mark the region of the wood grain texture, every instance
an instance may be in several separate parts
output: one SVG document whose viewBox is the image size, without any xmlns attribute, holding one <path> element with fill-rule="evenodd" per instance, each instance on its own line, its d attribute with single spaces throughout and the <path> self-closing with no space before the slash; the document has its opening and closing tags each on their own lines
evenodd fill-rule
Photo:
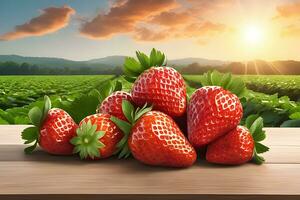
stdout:
<svg viewBox="0 0 300 200">
<path fill-rule="evenodd" d="M 98 161 L 82 161 L 75 157 L 51 156 L 38 149 L 33 155 L 24 155 L 23 150 L 24 146 L 20 137 L 20 133 L 26 126 L 0 126 L 0 199 L 97 199 L 101 198 L 108 199 L 201 199 L 247 199 L 300 199 L 300 129 L 294 128 L 277 129 L 273 128 L 266 128 L 268 138 L 265 143 L 272 149 L 264 155 L 267 160 L 266 164 L 259 166 L 250 163 L 240 166 L 228 167 L 209 164 L 200 159 L 193 167 L 185 169 L 174 169 L 146 166 L 133 159 L 125 160 L 118 160 L 114 158 Z"/>
</svg>

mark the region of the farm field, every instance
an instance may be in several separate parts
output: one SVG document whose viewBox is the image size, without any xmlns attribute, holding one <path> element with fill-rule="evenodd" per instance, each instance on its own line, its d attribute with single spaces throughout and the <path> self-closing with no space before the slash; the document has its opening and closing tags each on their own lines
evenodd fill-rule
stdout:
<svg viewBox="0 0 300 200">
<path fill-rule="evenodd" d="M 235 75 L 242 78 L 246 84 L 247 88 L 257 92 L 259 92 L 267 94 L 273 94 L 278 93 L 278 96 L 287 96 L 292 100 L 296 101 L 300 100 L 300 75 Z M 202 75 L 185 75 L 184 77 L 188 80 L 190 80 L 194 82 L 199 82 L 199 77 Z"/>
<path fill-rule="evenodd" d="M 54 106 L 65 109 L 72 116 L 76 116 L 74 120 L 78 122 L 85 116 L 89 114 L 94 113 L 100 100 L 95 96 L 95 90 L 99 91 L 102 85 L 108 82 L 108 80 L 117 80 L 121 82 L 124 90 L 129 91 L 131 84 L 122 78 L 117 78 L 113 75 L 88 75 L 86 76 L 0 76 L 0 124 L 28 124 L 29 120 L 27 116 L 29 109 L 36 105 L 40 106 L 43 102 L 43 96 L 46 95 L 50 96 Z M 246 84 L 248 91 L 242 101 L 244 109 L 244 118 L 252 114 L 260 114 L 264 119 L 266 126 L 300 126 L 300 102 L 298 101 L 300 96 L 300 76 L 254 76 L 254 75 L 237 76 L 242 78 Z M 185 75 L 185 79 L 190 86 L 187 90 L 190 95 L 196 88 L 201 86 L 199 79 L 201 75 Z"/>
<path fill-rule="evenodd" d="M 93 89 L 99 87 L 103 82 L 113 78 L 115 75 L 90 75 L 88 76 L 78 75 L 72 76 L 0 76 L 0 124 L 26 124 L 29 122 L 27 116 L 29 109 L 36 105 L 41 105 L 44 95 L 48 95 L 51 99 L 55 101 L 57 106 L 66 105 L 73 101 L 80 96 L 85 95 Z"/>
</svg>

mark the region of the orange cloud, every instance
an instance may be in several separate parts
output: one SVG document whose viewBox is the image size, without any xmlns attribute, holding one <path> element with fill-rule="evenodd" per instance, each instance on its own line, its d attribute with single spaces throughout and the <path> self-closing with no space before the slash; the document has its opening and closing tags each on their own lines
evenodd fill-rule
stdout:
<svg viewBox="0 0 300 200">
<path fill-rule="evenodd" d="M 189 23 L 192 19 L 188 12 L 181 12 L 175 13 L 177 12 L 172 12 L 168 11 L 170 12 L 163 12 L 158 15 L 155 16 L 148 22 L 152 23 L 165 26 L 175 26 L 183 24 L 185 24 Z"/>
<path fill-rule="evenodd" d="M 138 41 L 159 41 L 164 40 L 169 36 L 169 32 L 165 30 L 157 31 L 158 32 L 153 31 L 150 29 L 143 27 L 139 28 L 136 28 L 135 30 L 134 39 Z"/>
<path fill-rule="evenodd" d="M 135 40 L 140 41 L 160 41 L 168 39 L 179 38 L 197 38 L 198 40 L 197 44 L 203 45 L 208 43 L 209 38 L 216 35 L 224 32 L 228 29 L 226 25 L 217 23 L 209 22 L 211 21 L 208 21 L 200 23 L 200 22 L 189 24 L 187 26 L 179 27 L 181 28 L 172 27 L 158 31 L 153 31 L 153 29 L 143 27 L 141 28 L 136 28 L 133 36 Z"/>
<path fill-rule="evenodd" d="M 223 24 L 217 23 L 213 23 L 209 21 L 201 23 L 194 23 L 187 26 L 182 33 L 184 36 L 191 37 L 211 36 L 215 35 L 215 34 L 223 32 L 226 30 L 226 26 Z"/>
<path fill-rule="evenodd" d="M 187 0 L 191 5 L 192 6 L 188 9 L 190 13 L 196 16 L 204 16 L 206 13 L 211 12 L 215 12 L 218 10 L 219 10 L 229 7 L 227 6 L 231 6 L 237 3 L 237 1 L 235 0 Z"/>
<path fill-rule="evenodd" d="M 285 4 L 279 6 L 278 5 L 276 9 L 278 14 L 276 18 L 287 18 L 296 17 L 300 17 L 300 1 L 296 2 Z"/>
<path fill-rule="evenodd" d="M 0 36 L 0 40 L 13 40 L 31 36 L 39 36 L 51 33 L 56 31 L 64 27 L 68 24 L 71 15 L 75 13 L 74 9 L 71 9 L 73 8 L 66 6 L 62 6 L 64 7 L 50 7 L 42 10 L 42 14 L 39 16 L 32 19 L 24 24 L 16 26 L 14 31 L 9 32 L 4 34 Z"/>
<path fill-rule="evenodd" d="M 152 15 L 154 15 L 174 8 L 178 6 L 175 0 L 142 0 L 129 0 L 125 1 L 118 1 L 112 6 L 107 14 L 100 13 L 93 19 L 83 24 L 80 31 L 82 34 L 90 38 L 99 39 L 108 38 L 116 34 L 132 32 L 135 28 L 136 24 Z"/>
<path fill-rule="evenodd" d="M 286 27 L 282 30 L 281 35 L 284 37 L 300 37 L 300 27 L 294 25 L 290 25 Z"/>
</svg>

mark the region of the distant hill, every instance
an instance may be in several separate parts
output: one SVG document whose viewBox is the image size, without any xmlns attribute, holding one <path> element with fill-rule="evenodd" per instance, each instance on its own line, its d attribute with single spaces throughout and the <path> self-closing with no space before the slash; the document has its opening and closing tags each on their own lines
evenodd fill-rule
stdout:
<svg viewBox="0 0 300 200">
<path fill-rule="evenodd" d="M 203 66 L 219 66 L 227 64 L 229 62 L 219 60 L 215 60 L 199 58 L 195 58 L 191 57 L 192 58 L 186 58 L 171 60 L 167 62 L 169 63 L 167 64 L 177 66 L 179 67 L 183 67 L 193 63 L 196 63 Z"/>
<path fill-rule="evenodd" d="M 127 56 L 109 56 L 101 58 L 93 59 L 85 61 L 75 61 L 61 58 L 43 57 L 28 57 L 16 55 L 0 55 L 0 62 L 5 62 L 10 61 L 15 62 L 20 64 L 25 62 L 43 67 L 75 67 L 73 68 L 80 67 L 86 67 L 84 66 L 93 67 L 97 67 L 102 66 L 106 67 L 110 66 L 113 67 L 118 66 L 122 66 L 126 57 Z M 192 63 L 197 63 L 201 65 L 208 65 L 217 66 L 224 65 L 226 62 L 218 60 L 214 60 L 199 58 L 184 58 L 180 59 L 168 60 L 168 65 L 172 65 L 178 67 L 183 67 Z"/>
<path fill-rule="evenodd" d="M 182 74 L 201 74 L 207 70 L 216 69 L 225 72 L 231 72 L 237 74 L 300 74 L 300 62 L 291 60 L 283 61 L 277 61 L 269 62 L 261 60 L 256 60 L 245 62 L 233 62 L 192 57 L 191 58 L 187 58 L 168 60 L 168 65 L 177 68 Z M 71 71 L 90 71 L 89 73 L 97 72 L 99 74 L 107 74 L 111 73 L 118 74 L 122 73 L 122 66 L 126 56 L 119 55 L 115 56 L 109 56 L 102 58 L 93 59 L 85 61 L 75 61 L 61 58 L 41 57 L 28 57 L 16 55 L 0 55 L 0 63 L 9 62 L 14 62 L 22 66 L 22 63 L 26 63 L 37 66 L 41 69 L 52 69 L 52 73 L 56 73 L 60 70 Z"/>
<path fill-rule="evenodd" d="M 113 66 L 122 66 L 126 57 L 127 56 L 107 56 L 107 57 L 95 59 L 92 59 L 85 62 L 91 65 L 94 64 L 99 64 L 99 63 L 108 65 Z"/>
<path fill-rule="evenodd" d="M 300 61 L 286 60 L 288 61 L 275 61 L 269 62 L 261 60 L 252 60 L 254 61 L 240 62 L 233 62 L 219 66 L 214 66 L 208 65 L 204 66 L 197 63 L 193 63 L 189 65 L 180 69 L 180 72 L 184 74 L 201 74 L 209 70 L 215 69 L 222 72 L 231 72 L 235 74 L 250 74 L 273 75 L 279 74 L 294 75 L 300 75 Z"/>
</svg>

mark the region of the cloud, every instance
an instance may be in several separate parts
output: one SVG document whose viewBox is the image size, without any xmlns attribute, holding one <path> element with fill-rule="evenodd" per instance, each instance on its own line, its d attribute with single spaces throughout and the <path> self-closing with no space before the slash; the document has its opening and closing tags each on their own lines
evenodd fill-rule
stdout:
<svg viewBox="0 0 300 200">
<path fill-rule="evenodd" d="M 216 34 L 224 32 L 226 29 L 226 25 L 218 23 L 215 23 L 208 21 L 200 23 L 194 23 L 187 26 L 185 28 L 182 34 L 187 37 L 195 37 L 208 36 L 212 36 Z"/>
<path fill-rule="evenodd" d="M 147 19 L 149 16 L 157 14 L 174 8 L 178 6 L 177 2 L 174 0 L 137 0 L 129 0 L 125 1 L 116 1 L 110 9 L 106 14 L 101 13 L 91 20 L 83 24 L 80 30 L 81 34 L 93 39 L 102 39 L 109 38 L 114 35 L 118 34 L 131 32 L 135 30 L 135 26 L 140 22 Z"/>
<path fill-rule="evenodd" d="M 202 16 L 202 17 L 208 13 L 209 12 L 214 12 L 214 13 L 218 10 L 224 9 L 237 3 L 237 1 L 235 0 L 187 0 L 187 2 L 191 5 L 188 10 L 194 15 L 197 16 Z"/>
<path fill-rule="evenodd" d="M 281 33 L 281 36 L 286 37 L 300 37 L 300 27 L 295 25 L 290 25 L 284 28 L 283 29 Z"/>
<path fill-rule="evenodd" d="M 155 31 L 152 29 L 144 27 L 136 28 L 134 33 L 133 36 L 135 40 L 140 41 L 150 41 L 154 42 L 159 41 L 170 39 L 179 38 L 197 38 L 198 42 L 197 43 L 202 45 L 207 44 L 209 39 L 217 34 L 223 33 L 224 32 L 228 29 L 226 25 L 218 23 L 214 23 L 209 21 L 204 21 L 206 22 L 200 22 L 189 24 L 185 26 L 178 28 L 172 27 L 164 29 L 157 31 Z"/>
<path fill-rule="evenodd" d="M 39 36 L 51 33 L 57 31 L 62 28 L 68 25 L 71 15 L 75 13 L 74 9 L 68 6 L 65 6 L 61 7 L 50 7 L 43 9 L 41 15 L 37 17 L 33 18 L 28 22 L 25 23 L 21 25 L 16 26 L 14 30 L 10 32 L 4 34 L 0 36 L 0 40 L 13 40 L 31 36 Z"/>
<path fill-rule="evenodd" d="M 287 18 L 300 17 L 300 1 L 297 2 L 289 3 L 278 6 L 277 7 L 276 9 L 278 14 L 275 18 L 275 19 L 282 18 Z"/>
<path fill-rule="evenodd" d="M 169 11 L 167 12 L 163 12 L 158 15 L 152 17 L 152 19 L 148 22 L 151 23 L 156 24 L 164 26 L 171 26 L 171 27 L 188 23 L 193 19 L 188 12 L 173 12 Z"/>
<path fill-rule="evenodd" d="M 169 32 L 165 30 L 156 31 L 152 31 L 151 29 L 143 27 L 140 27 L 135 29 L 134 39 L 138 41 L 151 41 L 153 42 L 165 40 L 169 36 Z"/>
</svg>

